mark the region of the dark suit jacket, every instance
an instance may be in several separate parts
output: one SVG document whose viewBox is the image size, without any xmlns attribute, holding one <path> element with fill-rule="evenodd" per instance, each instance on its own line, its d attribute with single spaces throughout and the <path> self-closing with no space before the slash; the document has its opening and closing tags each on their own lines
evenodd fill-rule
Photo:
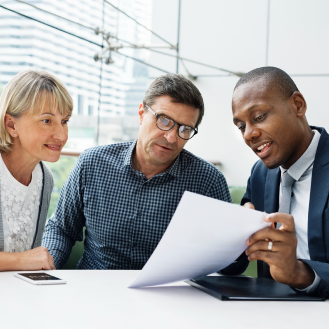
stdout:
<svg viewBox="0 0 329 329">
<path fill-rule="evenodd" d="M 310 127 L 313 129 L 317 129 L 321 134 L 313 166 L 310 198 L 308 220 L 308 243 L 311 260 L 300 260 L 306 263 L 314 269 L 320 277 L 321 281 L 315 294 L 329 298 L 329 206 L 328 202 L 329 188 L 329 136 L 324 128 Z M 251 202 L 257 210 L 269 213 L 277 212 L 279 207 L 280 168 L 268 169 L 260 159 L 252 168 L 251 175 L 248 181 L 247 190 L 241 202 L 242 205 L 247 202 Z M 240 256 L 237 262 L 231 265 L 226 269 L 221 272 L 225 274 L 231 274 L 243 271 L 248 264 L 245 254 Z M 269 266 L 262 261 L 258 261 L 258 277 L 270 277 Z"/>
</svg>

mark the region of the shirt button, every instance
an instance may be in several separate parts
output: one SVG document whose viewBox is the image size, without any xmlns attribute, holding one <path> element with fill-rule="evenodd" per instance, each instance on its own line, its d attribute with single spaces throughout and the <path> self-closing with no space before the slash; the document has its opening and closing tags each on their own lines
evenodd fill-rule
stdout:
<svg viewBox="0 0 329 329">
<path fill-rule="evenodd" d="M 136 247 L 137 245 L 137 243 L 133 243 L 133 247 Z"/>
</svg>

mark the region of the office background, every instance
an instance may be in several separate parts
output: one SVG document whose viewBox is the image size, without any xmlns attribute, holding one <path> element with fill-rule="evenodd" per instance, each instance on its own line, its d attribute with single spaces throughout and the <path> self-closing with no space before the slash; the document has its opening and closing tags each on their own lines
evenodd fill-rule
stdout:
<svg viewBox="0 0 329 329">
<path fill-rule="evenodd" d="M 181 6 L 180 55 L 195 60 L 232 71 L 245 72 L 266 65 L 278 67 L 291 74 L 299 89 L 305 97 L 308 106 L 307 117 L 309 124 L 329 128 L 329 106 L 326 100 L 329 86 L 329 45 L 328 41 L 329 27 L 329 2 L 324 0 L 235 0 L 231 1 L 221 0 L 183 0 Z M 221 170 L 225 175 L 229 185 L 245 186 L 253 164 L 258 158 L 243 142 L 240 132 L 232 123 L 231 104 L 232 91 L 239 78 L 234 76 L 224 77 L 199 77 L 194 82 L 203 94 L 205 102 L 205 116 L 200 128 L 200 134 L 187 144 L 187 149 L 208 160 L 222 162 Z M 177 17 L 178 9 L 177 0 L 153 0 L 153 29 L 174 43 L 176 39 Z M 186 66 L 193 75 L 217 75 L 225 73 L 186 62 Z M 160 55 L 151 53 L 151 63 L 157 63 L 160 59 Z M 161 66 L 169 69 L 176 65 L 168 60 Z M 180 71 L 185 73 L 184 68 L 180 63 Z"/>
<path fill-rule="evenodd" d="M 168 45 L 150 31 L 154 32 L 170 43 L 176 46 L 179 31 L 179 56 L 216 67 L 212 68 L 186 61 L 179 62 L 178 72 L 191 77 L 204 96 L 206 109 L 204 119 L 200 127 L 200 133 L 187 144 L 186 148 L 206 160 L 221 163 L 220 167 L 230 185 L 245 186 L 252 164 L 258 159 L 244 143 L 239 131 L 232 123 L 231 108 L 232 91 L 239 78 L 216 68 L 243 73 L 257 67 L 268 65 L 280 67 L 292 76 L 300 90 L 305 96 L 308 106 L 307 118 L 310 124 L 329 128 L 329 117 L 326 98 L 329 75 L 329 48 L 327 38 L 329 30 L 329 3 L 324 0 L 177 0 L 116 0 L 104 2 L 100 0 L 48 1 L 44 0 L 34 1 L 26 0 L 25 2 L 93 28 L 104 26 L 105 30 L 131 43 L 151 45 Z M 73 96 L 75 104 L 74 115 L 71 121 L 68 148 L 80 151 L 93 145 L 127 141 L 136 138 L 138 131 L 137 109 L 145 90 L 151 81 L 165 72 L 177 72 L 177 59 L 144 49 L 124 48 L 119 51 L 124 55 L 112 53 L 113 64 L 107 65 L 94 60 L 95 53 L 100 53 L 100 47 L 77 38 L 82 37 L 99 44 L 104 43 L 100 34 L 96 35 L 93 31 L 40 11 L 19 1 L 2 1 L 0 5 L 53 25 L 76 35 L 72 36 L 0 7 L 0 82 L 3 88 L 13 75 L 26 68 L 36 68 L 45 69 L 57 75 L 68 87 Z M 66 170 L 74 163 L 66 158 L 56 166 Z M 164 48 L 157 50 L 176 56 L 176 51 Z M 135 22 L 143 23 L 148 30 Z"/>
</svg>

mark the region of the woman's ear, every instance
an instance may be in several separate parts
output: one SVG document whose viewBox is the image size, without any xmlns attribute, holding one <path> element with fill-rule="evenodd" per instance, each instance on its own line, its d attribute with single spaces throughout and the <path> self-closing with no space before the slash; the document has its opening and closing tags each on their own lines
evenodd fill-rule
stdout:
<svg viewBox="0 0 329 329">
<path fill-rule="evenodd" d="M 16 122 L 15 118 L 7 113 L 6 113 L 4 119 L 6 128 L 9 134 L 13 137 L 17 137 L 18 135 L 16 129 Z"/>
</svg>

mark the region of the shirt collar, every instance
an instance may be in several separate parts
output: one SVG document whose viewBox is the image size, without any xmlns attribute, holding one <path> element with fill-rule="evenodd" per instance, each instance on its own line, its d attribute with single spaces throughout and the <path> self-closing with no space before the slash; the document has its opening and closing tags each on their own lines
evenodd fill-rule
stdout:
<svg viewBox="0 0 329 329">
<path fill-rule="evenodd" d="M 181 171 L 180 170 L 180 161 L 181 153 L 184 151 L 182 150 L 177 157 L 173 163 L 165 172 L 175 177 L 178 177 Z"/>
<path fill-rule="evenodd" d="M 315 158 L 316 152 L 320 138 L 320 133 L 316 130 L 312 130 L 314 133 L 314 135 L 311 142 L 309 146 L 302 156 L 287 170 L 288 174 L 292 177 L 297 181 L 298 181 L 307 170 L 313 163 Z M 283 174 L 286 170 L 280 166 L 281 174 Z"/>
<path fill-rule="evenodd" d="M 132 160 L 132 154 L 135 148 L 137 142 L 137 138 L 135 141 L 133 141 L 129 148 L 127 150 L 126 155 L 124 161 L 124 166 L 131 166 L 133 169 Z"/>
<path fill-rule="evenodd" d="M 158 174 L 160 175 L 164 175 L 163 174 L 167 173 L 175 177 L 179 176 L 180 172 L 180 159 L 182 151 L 177 157 L 170 167 L 163 173 Z M 137 143 L 137 138 L 130 146 L 127 150 L 123 165 L 126 167 L 127 166 L 129 166 L 134 170 L 132 162 L 132 155 Z"/>
</svg>

